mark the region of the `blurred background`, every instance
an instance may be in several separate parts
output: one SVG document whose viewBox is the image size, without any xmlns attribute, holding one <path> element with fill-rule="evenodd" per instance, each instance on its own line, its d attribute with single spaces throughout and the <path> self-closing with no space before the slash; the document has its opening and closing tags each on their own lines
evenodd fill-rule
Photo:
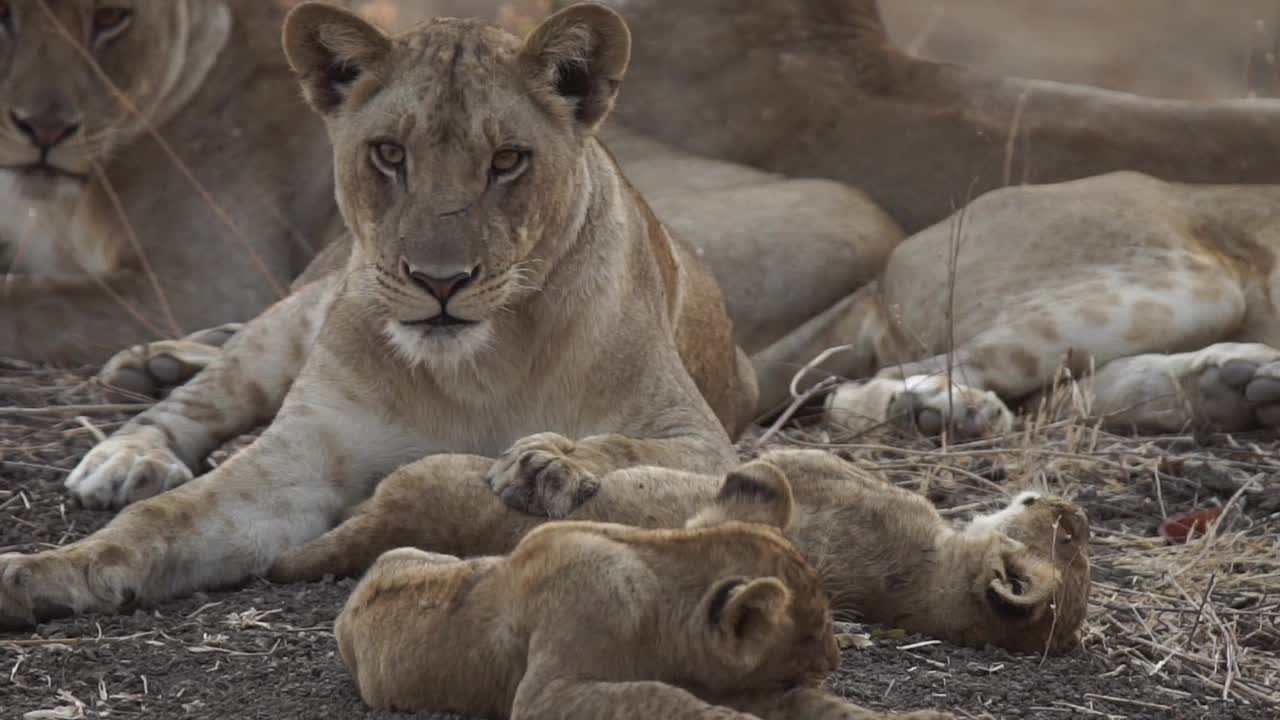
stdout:
<svg viewBox="0 0 1280 720">
<path fill-rule="evenodd" d="M 888 31 L 899 45 L 929 59 L 957 62 L 994 72 L 1076 83 L 1155 96 L 1192 99 L 1280 96 L 1276 57 L 1280 48 L 1280 0 L 889 0 L 880 3 Z M 523 33 L 557 0 L 345 0 L 352 6 L 388 27 L 404 27 L 435 15 L 482 17 Z"/>
</svg>

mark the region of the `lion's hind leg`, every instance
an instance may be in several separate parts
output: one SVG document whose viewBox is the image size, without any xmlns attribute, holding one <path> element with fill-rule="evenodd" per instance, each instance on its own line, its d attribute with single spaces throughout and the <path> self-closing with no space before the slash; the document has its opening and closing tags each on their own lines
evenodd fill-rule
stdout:
<svg viewBox="0 0 1280 720">
<path fill-rule="evenodd" d="M 1091 378 L 1092 414 L 1105 417 L 1109 426 L 1130 427 L 1149 432 L 1179 432 L 1189 427 L 1224 432 L 1280 427 L 1280 349 L 1258 343 L 1217 343 L 1193 352 L 1166 354 L 1143 354 L 1117 359 L 1101 367 Z"/>
</svg>

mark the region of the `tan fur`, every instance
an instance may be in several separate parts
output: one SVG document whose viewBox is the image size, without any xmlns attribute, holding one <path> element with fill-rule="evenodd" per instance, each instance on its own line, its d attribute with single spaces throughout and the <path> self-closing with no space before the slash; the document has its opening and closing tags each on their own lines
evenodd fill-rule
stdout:
<svg viewBox="0 0 1280 720">
<path fill-rule="evenodd" d="M 132 598 L 149 602 L 265 572 L 280 553 L 325 532 L 383 476 L 404 463 L 440 453 L 471 452 L 489 455 L 488 484 L 511 506 L 550 510 L 590 496 L 608 471 L 643 464 L 719 473 L 735 461 L 729 437 L 746 421 L 736 411 L 753 404 L 754 380 L 732 341 L 732 330 L 711 276 L 667 234 L 594 137 L 626 67 L 627 27 L 614 12 L 599 6 L 578 6 L 550 18 L 525 43 L 496 29 L 464 21 L 442 19 L 393 38 L 345 11 L 310 2 L 294 8 L 285 24 L 284 47 L 333 139 L 338 201 L 356 243 L 345 269 L 305 284 L 227 341 L 226 351 L 193 381 L 138 417 L 89 454 L 67 480 L 71 493 L 87 506 L 117 506 L 142 499 L 98 533 L 62 549 L 0 560 L 0 620 L 26 623 L 49 612 L 111 609 Z M 273 421 L 257 440 L 212 471 L 187 482 L 215 446 L 265 420 Z M 489 169 L 503 147 L 528 149 L 517 170 L 499 177 Z M 473 275 L 452 294 L 427 285 L 463 272 Z"/>
<path fill-rule="evenodd" d="M 997 514 L 977 518 L 963 530 L 949 527 L 925 498 L 895 487 L 821 450 L 775 450 L 730 472 L 718 502 L 687 522 L 692 526 L 715 524 L 729 517 L 775 522 L 770 506 L 781 494 L 767 489 L 790 482 L 795 514 L 786 534 L 817 569 L 838 611 L 962 644 L 995 644 L 1018 652 L 1068 652 L 1076 647 L 1089 596 L 1088 523 L 1084 513 L 1064 499 L 1023 493 Z M 523 536 L 546 520 L 512 510 L 490 495 L 482 480 L 488 461 L 475 457 L 449 456 L 427 459 L 396 471 L 344 524 L 311 543 L 284 554 L 271 571 L 278 581 L 316 580 L 326 574 L 360 575 L 383 550 L 407 545 L 466 557 L 507 553 Z M 657 528 L 681 526 L 716 494 L 719 481 L 713 476 L 652 468 L 621 469 L 602 480 L 600 493 L 584 503 L 565 497 L 568 518 Z"/>
<path fill-rule="evenodd" d="M 340 654 L 367 704 L 379 709 L 449 711 L 477 717 L 750 718 L 945 718 L 945 713 L 882 714 L 863 710 L 820 690 L 822 679 L 839 664 L 828 600 L 814 571 L 777 529 L 788 524 L 791 508 L 786 479 L 779 475 L 725 486 L 715 520 L 693 529 L 651 530 L 598 522 L 553 522 L 531 531 L 506 556 L 468 559 L 402 548 L 383 553 L 357 586 L 334 625 Z"/>
<path fill-rule="evenodd" d="M 12 19 L 0 42 L 0 306 L 0 355 L 57 363 L 100 362 L 123 345 L 177 338 L 204 327 L 253 317 L 274 302 L 338 226 L 323 124 L 305 111 L 279 47 L 280 4 L 258 0 L 139 0 L 122 25 L 103 34 L 93 30 L 100 4 L 88 0 L 8 3 Z M 45 152 L 30 133 L 35 126 L 64 137 Z M 30 170 L 42 159 L 59 174 Z"/>
<path fill-rule="evenodd" d="M 1044 391 L 1064 368 L 1077 379 L 1072 407 L 1103 419 L 1109 428 L 1174 433 L 1193 428 L 1227 432 L 1280 426 L 1280 313 L 1272 298 L 1280 268 L 1280 186 L 1211 186 L 1168 183 L 1137 173 L 1116 173 L 1056 184 L 1003 189 L 981 196 L 955 217 L 908 238 L 892 254 L 881 278 L 754 358 L 760 368 L 814 355 L 824 347 L 847 345 L 799 385 L 806 388 L 825 374 L 870 380 L 842 385 L 826 400 L 830 420 L 856 431 L 891 421 L 935 433 L 948 425 L 961 437 L 1008 430 L 1017 404 L 1036 409 Z M 776 402 L 779 381 L 761 374 L 764 402 Z M 962 248 L 952 264 L 947 259 L 955 246 Z"/>
</svg>

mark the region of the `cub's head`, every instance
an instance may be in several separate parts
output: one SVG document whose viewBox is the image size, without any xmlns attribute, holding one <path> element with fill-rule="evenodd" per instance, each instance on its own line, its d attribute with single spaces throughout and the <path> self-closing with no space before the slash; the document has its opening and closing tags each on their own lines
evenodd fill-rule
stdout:
<svg viewBox="0 0 1280 720">
<path fill-rule="evenodd" d="M 964 530 L 971 535 L 991 534 L 992 541 L 976 580 L 974 591 L 982 597 L 991 617 L 991 623 L 1002 637 L 994 642 L 1009 648 L 1029 652 L 1063 652 L 1073 650 L 1079 644 L 1078 631 L 1085 617 L 1090 587 L 1089 543 L 1090 529 L 1085 513 L 1066 499 L 1028 491 L 1019 494 L 1004 508 L 993 514 L 975 517 Z"/>
<path fill-rule="evenodd" d="M 206 68 L 213 58 L 189 58 L 197 45 L 216 56 L 230 20 L 221 0 L 0 0 L 0 166 L 5 174 L 12 174 L 16 191 L 33 199 L 78 192 L 89 176 L 95 163 L 103 164 L 112 153 L 143 130 L 140 121 L 118 99 L 112 85 L 154 123 L 160 102 L 179 94 L 180 79 L 190 80 L 196 64 Z"/>
<path fill-rule="evenodd" d="M 587 222 L 586 211 L 591 194 L 602 191 L 591 175 L 593 134 L 611 108 L 629 59 L 630 34 L 620 15 L 600 5 L 579 3 L 550 16 L 523 41 L 503 31 L 471 20 L 435 19 L 392 37 L 349 12 L 322 4 L 307 3 L 297 6 L 286 19 L 283 45 L 311 106 L 326 120 L 333 146 L 338 205 L 356 240 L 351 274 L 375 309 L 371 320 L 409 357 L 472 351 L 485 345 L 496 317 L 517 298 L 540 288 L 554 268 L 556 253 Z"/>
<path fill-rule="evenodd" d="M 698 564 L 711 572 L 694 614 L 695 635 L 690 656 L 702 658 L 698 680 L 711 692 L 781 689 L 824 677 L 840 663 L 832 626 L 831 604 L 814 570 L 782 533 L 792 518 L 792 496 L 788 480 L 776 466 L 759 460 L 744 464 L 728 474 L 714 503 L 686 523 L 699 537 Z"/>
</svg>

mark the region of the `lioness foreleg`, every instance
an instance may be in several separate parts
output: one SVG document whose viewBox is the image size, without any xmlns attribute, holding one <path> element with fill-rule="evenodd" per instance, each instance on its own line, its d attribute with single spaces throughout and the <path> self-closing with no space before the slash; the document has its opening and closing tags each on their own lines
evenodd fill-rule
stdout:
<svg viewBox="0 0 1280 720">
<path fill-rule="evenodd" d="M 266 571 L 279 554 L 328 530 L 344 510 L 369 494 L 373 480 L 421 452 L 414 437 L 386 423 L 380 415 L 344 401 L 340 390 L 318 383 L 291 394 L 275 423 L 255 442 L 212 471 L 166 493 L 130 505 L 102 530 L 67 546 L 30 555 L 11 554 L 0 557 L 0 626 L 26 626 L 51 616 L 88 611 L 113 611 L 133 601 L 149 603 L 200 590 L 235 584 Z M 332 415 L 311 412 L 316 405 L 333 409 Z"/>
<path fill-rule="evenodd" d="M 162 401 L 130 420 L 105 441 L 91 450 L 65 480 L 68 492 L 87 508 L 120 507 L 188 482 L 199 471 L 206 456 L 224 442 L 273 417 L 303 365 L 330 298 L 331 284 L 320 280 L 277 303 L 237 333 L 202 372 Z"/>
<path fill-rule="evenodd" d="M 735 460 L 726 436 L 710 437 L 712 430 L 724 432 L 718 424 L 706 423 L 706 433 L 693 432 L 673 438 L 637 438 L 617 433 L 602 434 L 574 440 L 555 433 L 539 433 L 519 440 L 492 465 L 487 478 L 491 488 L 509 506 L 527 513 L 561 519 L 599 491 L 602 477 L 613 471 L 637 466 L 656 466 L 696 472 L 719 473 L 731 467 Z"/>
</svg>

